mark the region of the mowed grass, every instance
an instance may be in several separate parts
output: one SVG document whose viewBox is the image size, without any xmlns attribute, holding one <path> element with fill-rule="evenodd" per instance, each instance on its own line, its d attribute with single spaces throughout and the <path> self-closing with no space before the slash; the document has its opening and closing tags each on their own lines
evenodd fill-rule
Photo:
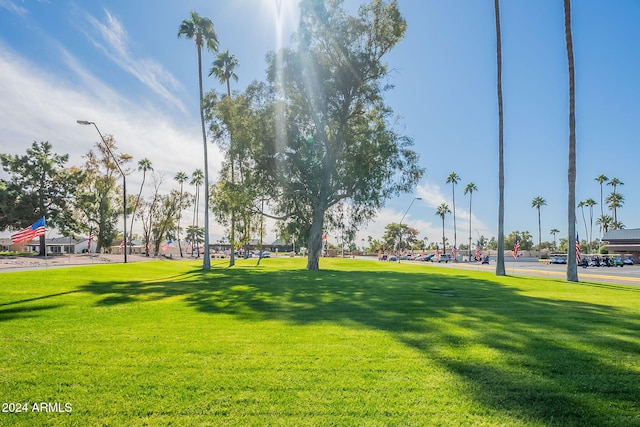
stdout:
<svg viewBox="0 0 640 427">
<path fill-rule="evenodd" d="M 204 273 L 195 262 L 165 261 L 117 265 L 104 265 L 0 274 L 0 403 L 28 403 L 28 413 L 0 413 L 0 425 L 172 426 L 398 426 L 461 425 L 543 426 L 640 426 L 640 288 L 524 277 L 497 277 L 493 274 L 420 265 L 334 259 L 322 259 L 322 271 L 305 271 L 305 259 L 266 259 L 257 267 L 256 260 L 240 261 L 234 269 L 226 268 L 226 262 L 214 261 L 212 270 Z M 49 410 L 71 405 L 71 412 L 33 412 L 33 404 L 50 403 Z"/>
</svg>

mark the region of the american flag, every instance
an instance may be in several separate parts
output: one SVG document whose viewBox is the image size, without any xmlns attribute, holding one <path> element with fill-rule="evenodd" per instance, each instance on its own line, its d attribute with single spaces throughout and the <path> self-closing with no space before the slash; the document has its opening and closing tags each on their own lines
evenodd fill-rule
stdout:
<svg viewBox="0 0 640 427">
<path fill-rule="evenodd" d="M 172 240 L 170 239 L 168 239 L 167 242 L 161 245 L 161 248 L 163 252 L 166 252 L 167 249 L 172 246 Z"/>
<path fill-rule="evenodd" d="M 519 239 L 516 235 L 515 245 L 514 243 L 513 251 L 513 255 L 514 259 L 516 259 L 518 255 L 517 256 L 520 245 Z"/>
<path fill-rule="evenodd" d="M 478 261 L 481 259 L 481 249 L 479 245 L 476 246 L 475 256 L 475 260 Z"/>
<path fill-rule="evenodd" d="M 581 256 L 580 243 L 578 235 L 578 233 L 576 233 L 576 239 L 575 243 L 576 253 L 576 262 L 579 263 L 581 262 Z"/>
<path fill-rule="evenodd" d="M 454 246 L 452 249 L 452 253 L 454 263 L 457 259 L 457 249 L 455 245 Z"/>
<path fill-rule="evenodd" d="M 36 237 L 45 235 L 45 217 L 42 217 L 32 225 L 12 235 L 11 239 L 14 244 L 27 242 L 32 240 Z"/>
</svg>

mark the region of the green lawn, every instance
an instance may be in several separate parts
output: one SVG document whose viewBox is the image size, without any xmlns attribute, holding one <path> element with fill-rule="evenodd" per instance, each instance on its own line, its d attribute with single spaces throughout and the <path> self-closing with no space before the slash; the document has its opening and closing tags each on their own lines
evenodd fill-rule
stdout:
<svg viewBox="0 0 640 427">
<path fill-rule="evenodd" d="M 545 426 L 640 426 L 640 288 L 636 287 L 522 277 L 496 277 L 492 274 L 420 265 L 332 259 L 322 259 L 322 272 L 306 271 L 304 259 L 264 259 L 258 268 L 255 260 L 241 261 L 230 270 L 224 261 L 212 261 L 212 271 L 203 273 L 197 263 L 172 261 L 92 266 L 0 274 L 0 399 L 4 410 L 15 409 L 11 403 L 27 404 L 27 413 L 0 413 L 0 425 L 217 426 L 390 426 L 460 425 Z M 34 412 L 43 401 L 54 412 Z"/>
</svg>

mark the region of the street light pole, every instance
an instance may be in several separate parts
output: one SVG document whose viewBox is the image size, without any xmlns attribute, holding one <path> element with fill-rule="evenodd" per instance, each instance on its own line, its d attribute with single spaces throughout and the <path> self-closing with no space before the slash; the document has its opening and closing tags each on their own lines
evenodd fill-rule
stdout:
<svg viewBox="0 0 640 427">
<path fill-rule="evenodd" d="M 411 202 L 409 206 L 402 217 L 399 224 L 399 238 L 398 253 L 401 249 L 402 233 L 402 222 L 413 204 L 416 200 L 422 200 L 422 198 L 420 197 L 415 197 Z M 398 254 L 398 262 L 400 262 L 400 253 L 399 252 Z"/>
<path fill-rule="evenodd" d="M 88 121 L 84 120 L 77 120 L 77 123 L 81 125 L 93 125 L 97 131 L 105 147 L 110 155 L 114 161 L 118 169 L 122 176 L 123 182 L 123 205 L 124 241 L 124 263 L 127 263 L 127 245 L 129 244 L 127 240 L 127 219 L 126 212 L 127 208 L 126 199 L 126 178 L 125 174 L 121 168 L 118 161 L 111 151 L 109 146 L 100 131 L 95 122 Z"/>
</svg>

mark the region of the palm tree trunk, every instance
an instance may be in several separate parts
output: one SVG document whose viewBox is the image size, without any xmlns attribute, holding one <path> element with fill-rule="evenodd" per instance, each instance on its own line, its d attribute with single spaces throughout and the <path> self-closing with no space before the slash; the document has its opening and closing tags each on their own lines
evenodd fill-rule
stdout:
<svg viewBox="0 0 640 427">
<path fill-rule="evenodd" d="M 453 183 L 452 197 L 453 209 L 453 213 L 454 233 L 454 247 L 457 251 L 457 241 L 456 222 L 456 216 L 455 211 L 456 213 L 455 204 L 455 183 Z M 456 262 L 456 260 L 453 261 Z"/>
<path fill-rule="evenodd" d="M 495 13 L 496 33 L 497 82 L 498 116 L 499 114 L 499 211 L 498 234 L 498 245 L 496 269 L 496 275 L 501 276 L 506 275 L 504 263 L 504 141 L 503 118 L 502 78 L 501 34 L 499 0 L 494 0 Z"/>
<path fill-rule="evenodd" d="M 181 182 L 180 197 L 180 210 L 178 214 L 178 222 L 177 233 L 178 245 L 181 259 L 182 258 L 184 257 L 183 252 L 181 245 L 180 232 L 180 225 L 182 213 L 182 203 L 183 189 L 183 185 Z"/>
<path fill-rule="evenodd" d="M 565 28 L 565 35 L 568 65 L 569 87 L 569 136 L 568 191 L 568 226 L 569 234 L 568 238 L 569 246 L 567 268 L 567 281 L 578 282 L 576 252 L 576 237 L 575 226 L 576 220 L 575 211 L 576 207 L 575 198 L 576 165 L 575 102 L 575 75 L 573 49 L 571 22 L 571 4 L 570 0 L 564 0 Z"/>
<path fill-rule="evenodd" d="M 446 254 L 446 248 L 445 231 L 445 227 L 444 214 L 442 218 L 443 233 L 442 238 L 443 236 L 443 254 Z"/>
<path fill-rule="evenodd" d="M 196 228 L 198 227 L 199 213 L 199 185 L 196 185 L 196 194 L 195 198 L 194 215 L 194 223 Z M 195 239 L 196 245 L 195 243 L 196 249 L 196 257 L 199 258 L 199 248 L 198 239 Z"/>
<path fill-rule="evenodd" d="M 230 232 L 231 248 L 230 259 L 229 266 L 231 267 L 235 265 L 235 208 L 236 207 L 232 206 L 231 213 L 231 234 Z M 233 186 L 234 180 L 235 175 L 233 153 L 231 153 L 231 182 Z"/>
<path fill-rule="evenodd" d="M 471 191 L 470 194 L 470 200 L 469 219 L 470 217 L 469 224 L 469 237 L 468 258 L 469 263 L 471 260 L 471 252 L 472 232 L 472 227 L 471 225 L 472 217 L 471 213 L 472 209 L 472 197 L 473 191 Z"/>
<path fill-rule="evenodd" d="M 205 193 L 204 232 L 204 245 L 203 268 L 205 270 L 210 270 L 209 241 L 209 187 L 208 164 L 208 154 L 206 133 L 203 106 L 203 93 L 201 48 L 198 44 L 198 64 L 199 84 L 200 106 L 201 129 L 203 138 L 204 156 L 204 179 Z"/>
<path fill-rule="evenodd" d="M 540 207 L 538 207 L 538 216 L 539 234 L 539 244 L 538 248 L 539 254 L 541 254 L 541 220 Z M 540 259 L 540 255 L 539 256 Z"/>
<path fill-rule="evenodd" d="M 593 240 L 592 241 L 593 222 L 593 207 L 591 204 L 590 209 L 590 226 L 589 237 L 588 250 L 590 254 L 591 252 L 591 244 Z"/>
<path fill-rule="evenodd" d="M 229 266 L 231 267 L 235 265 L 235 207 L 232 206 L 231 213 L 231 231 L 230 235 L 231 245 L 231 250 Z M 234 155 L 232 144 L 233 136 L 231 139 L 229 150 L 230 154 L 231 168 L 231 182 L 233 186 L 235 184 Z M 227 94 L 230 99 L 230 89 L 230 78 L 228 77 L 226 78 L 227 90 Z"/>
</svg>

